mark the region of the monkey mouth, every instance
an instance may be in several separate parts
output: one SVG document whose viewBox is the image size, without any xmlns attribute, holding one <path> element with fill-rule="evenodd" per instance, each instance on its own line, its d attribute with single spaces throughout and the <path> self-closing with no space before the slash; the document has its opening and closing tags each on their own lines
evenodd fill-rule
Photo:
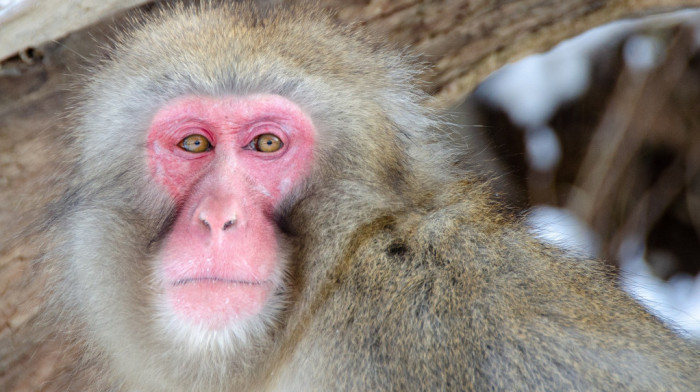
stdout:
<svg viewBox="0 0 700 392">
<path fill-rule="evenodd" d="M 261 281 L 253 280 L 231 279 L 216 277 L 198 277 L 196 278 L 186 278 L 178 280 L 172 283 L 173 286 L 181 286 L 189 284 L 206 283 L 218 283 L 234 285 L 262 286 L 267 285 L 272 282 L 268 280 Z"/>
<path fill-rule="evenodd" d="M 261 280 L 215 276 L 203 276 L 199 277 L 190 277 L 174 280 L 165 288 L 170 305 L 174 312 L 181 320 L 208 328 L 212 330 L 219 330 L 242 320 L 253 317 L 261 312 L 274 290 L 274 283 L 270 280 Z"/>
</svg>

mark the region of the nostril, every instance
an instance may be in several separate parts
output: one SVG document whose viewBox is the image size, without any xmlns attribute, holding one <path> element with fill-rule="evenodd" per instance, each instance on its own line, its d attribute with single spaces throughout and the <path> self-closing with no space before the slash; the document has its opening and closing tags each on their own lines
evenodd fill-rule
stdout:
<svg viewBox="0 0 700 392">
<path fill-rule="evenodd" d="M 231 219 L 224 223 L 222 230 L 224 231 L 231 227 L 235 224 L 236 220 L 235 216 L 233 219 Z"/>
<path fill-rule="evenodd" d="M 211 230 L 211 226 L 210 225 L 206 219 L 203 215 L 204 214 L 200 214 L 199 219 L 202 224 L 208 229 Z"/>
</svg>

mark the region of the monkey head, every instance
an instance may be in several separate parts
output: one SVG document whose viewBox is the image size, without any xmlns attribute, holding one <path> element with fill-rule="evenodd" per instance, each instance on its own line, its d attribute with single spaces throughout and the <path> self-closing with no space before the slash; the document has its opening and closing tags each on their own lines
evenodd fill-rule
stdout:
<svg viewBox="0 0 700 392">
<path fill-rule="evenodd" d="M 328 16 L 301 4 L 280 12 L 238 3 L 230 5 L 171 6 L 143 20 L 117 38 L 107 58 L 90 71 L 73 106 L 74 129 L 66 139 L 78 149 L 75 179 L 56 209 L 61 211 L 57 238 L 64 243 L 55 252 L 59 308 L 78 320 L 96 356 L 109 358 L 110 368 L 152 379 L 154 385 L 174 385 L 172 380 L 217 379 L 219 374 L 243 374 L 274 346 L 290 307 L 291 270 L 305 270 L 321 276 L 329 267 L 323 249 L 315 253 L 320 265 L 313 267 L 291 253 L 300 247 L 289 234 L 290 227 L 305 233 L 306 245 L 323 236 L 330 252 L 340 245 L 340 232 L 351 232 L 369 210 L 383 208 L 389 200 L 375 193 L 390 183 L 399 184 L 407 160 L 404 151 L 409 140 L 433 123 L 421 102 L 426 96 L 411 88 L 413 73 L 398 53 L 378 49 L 382 46 L 347 27 L 338 27 Z M 131 360 L 135 357 L 161 358 L 146 364 Z M 397 197 L 401 193 L 398 185 L 388 192 Z M 309 274 L 303 280 L 316 282 Z"/>
</svg>

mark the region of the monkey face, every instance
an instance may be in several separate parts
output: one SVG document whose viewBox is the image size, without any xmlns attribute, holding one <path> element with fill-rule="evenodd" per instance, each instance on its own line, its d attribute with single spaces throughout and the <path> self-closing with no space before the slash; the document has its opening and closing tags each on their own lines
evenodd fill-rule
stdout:
<svg viewBox="0 0 700 392">
<path fill-rule="evenodd" d="M 175 222 L 156 259 L 156 266 L 165 296 L 164 312 L 167 318 L 189 325 L 211 330 L 220 330 L 255 317 L 265 310 L 280 286 L 283 267 L 286 261 L 272 217 L 274 209 L 299 181 L 308 174 L 312 160 L 315 131 L 310 119 L 292 102 L 279 96 L 267 95 L 253 95 L 244 97 L 232 96 L 214 98 L 193 96 L 179 99 L 164 106 L 155 116 L 147 136 L 148 166 L 152 179 L 168 193 L 178 207 Z"/>
</svg>

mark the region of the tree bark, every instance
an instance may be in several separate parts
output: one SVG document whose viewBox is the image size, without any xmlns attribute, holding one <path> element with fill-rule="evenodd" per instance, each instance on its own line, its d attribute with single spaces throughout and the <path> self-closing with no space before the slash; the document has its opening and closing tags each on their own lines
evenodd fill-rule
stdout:
<svg viewBox="0 0 700 392">
<path fill-rule="evenodd" d="M 22 0 L 12 2 L 8 5 L 0 8 L 0 61 L 17 52 L 53 39 L 61 38 L 69 33 L 94 23 L 107 15 L 145 3 L 147 0 Z"/>
<path fill-rule="evenodd" d="M 62 37 L 77 23 L 70 18 L 63 18 L 64 26 L 36 36 L 59 41 L 44 43 L 29 40 L 12 47 L 20 53 L 0 62 L 0 201 L 0 279 L 0 391 L 52 390 L 50 380 L 67 375 L 61 373 L 70 357 L 62 354 L 63 342 L 51 340 L 30 328 L 42 304 L 43 280 L 33 274 L 30 262 L 40 255 L 42 244 L 27 240 L 18 234 L 26 215 L 31 215 L 55 196 L 47 190 L 46 182 L 60 182 L 61 174 L 55 154 L 44 153 L 54 148 L 53 141 L 62 134 L 62 114 L 66 109 L 65 97 L 74 73 L 79 73 L 86 59 L 98 56 L 98 42 L 123 20 L 122 14 Z M 505 64 L 530 54 L 542 51 L 567 38 L 609 21 L 700 5 L 700 0 L 609 0 L 575 0 L 561 1 L 529 0 L 512 1 L 466 0 L 380 0 L 374 1 L 348 0 L 330 0 L 321 5 L 336 10 L 338 20 L 361 24 L 400 47 L 411 46 L 429 67 L 423 76 L 426 89 L 437 98 L 435 106 L 448 107 L 460 100 L 488 75 Z M 86 20 L 112 13 L 117 2 L 112 2 Z M 52 15 L 51 0 L 34 10 L 43 16 Z M 5 37 L 9 26 L 0 24 L 0 37 Z M 82 3 L 107 3 L 96 0 Z"/>
</svg>

